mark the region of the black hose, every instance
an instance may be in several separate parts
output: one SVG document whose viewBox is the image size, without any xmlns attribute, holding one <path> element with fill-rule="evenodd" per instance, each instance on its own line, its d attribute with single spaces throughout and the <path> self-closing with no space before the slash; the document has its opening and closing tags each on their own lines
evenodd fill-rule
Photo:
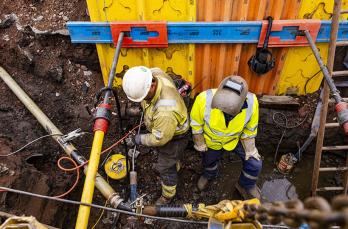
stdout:
<svg viewBox="0 0 348 229">
<path fill-rule="evenodd" d="M 123 202 L 121 202 L 117 207 L 117 209 L 121 210 L 126 211 L 132 212 L 132 208 L 127 204 Z"/>
<path fill-rule="evenodd" d="M 156 208 L 157 216 L 166 217 L 186 217 L 187 213 L 187 212 L 184 206 L 182 205 L 157 205 Z"/>
<path fill-rule="evenodd" d="M 267 49 L 269 40 L 269 38 L 271 31 L 273 22 L 273 18 L 270 16 L 267 17 L 268 23 L 268 24 L 265 38 L 263 46 L 263 49 Z"/>
<path fill-rule="evenodd" d="M 116 107 L 116 111 L 119 118 L 119 130 L 122 135 L 125 135 L 125 132 L 123 128 L 123 121 L 121 113 L 121 106 L 117 90 L 112 90 L 114 98 L 115 98 Z M 129 164 L 128 147 L 125 141 L 123 141 L 123 143 L 125 151 L 127 174 L 126 179 L 128 184 L 130 180 L 128 168 L 129 168 L 128 162 Z"/>
</svg>

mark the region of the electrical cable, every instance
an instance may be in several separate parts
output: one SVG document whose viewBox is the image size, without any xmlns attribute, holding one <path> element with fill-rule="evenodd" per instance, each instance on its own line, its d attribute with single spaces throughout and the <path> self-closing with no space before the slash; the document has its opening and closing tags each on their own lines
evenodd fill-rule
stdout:
<svg viewBox="0 0 348 229">
<path fill-rule="evenodd" d="M 77 165 L 75 161 L 69 157 L 64 156 L 66 157 L 61 157 L 57 162 L 58 167 L 63 171 L 68 172 L 70 172 L 76 170 L 77 172 L 77 177 L 75 182 L 73 186 L 66 192 L 58 196 L 61 197 L 68 195 L 76 186 L 79 180 L 80 173 L 79 169 L 85 165 L 90 161 L 88 160 L 80 165 Z M 140 123 L 140 124 L 131 129 L 131 130 L 115 143 L 106 149 L 101 152 L 101 154 L 102 154 L 110 150 L 114 147 L 121 143 L 124 139 L 128 137 L 136 128 L 140 127 L 142 123 Z M 66 168 L 64 167 L 60 164 L 63 159 L 66 159 L 72 162 L 73 162 L 75 167 L 70 168 Z"/>
<path fill-rule="evenodd" d="M 292 129 L 298 127 L 303 124 L 306 119 L 307 119 L 308 115 L 307 113 L 305 117 L 305 118 L 299 122 L 300 123 L 293 125 L 295 126 L 289 126 L 288 123 L 288 119 L 284 113 L 280 112 L 275 112 L 272 117 L 273 122 L 277 125 L 283 128 L 288 129 Z M 276 122 L 275 117 L 278 113 L 279 114 L 283 116 L 285 121 L 285 123 L 283 124 L 279 124 L 281 123 L 277 121 Z"/>
<path fill-rule="evenodd" d="M 107 152 L 118 145 L 119 144 L 131 134 L 132 134 L 134 130 L 138 128 L 138 127 L 142 125 L 142 123 L 134 127 L 127 133 L 121 138 L 116 142 L 106 149 L 101 152 L 100 154 L 105 154 L 103 153 Z M 61 169 L 64 171 L 73 171 L 82 167 L 86 165 L 87 163 L 88 165 L 89 160 L 88 160 L 83 163 L 75 167 L 67 169 L 63 167 Z"/>
<path fill-rule="evenodd" d="M 134 216 L 143 217 L 153 219 L 170 221 L 177 222 L 186 223 L 199 224 L 203 224 L 205 225 L 209 223 L 205 221 L 200 221 L 186 220 L 173 218 L 163 217 L 154 216 L 136 213 L 122 210 L 108 207 L 101 206 L 101 205 L 85 203 L 77 201 L 52 197 L 44 195 L 37 194 L 20 190 L 8 188 L 6 187 L 0 186 L 0 190 L 29 196 L 46 199 L 51 200 L 53 200 L 65 203 L 77 205 L 82 205 L 96 208 L 114 212 L 121 213 Z"/>
<path fill-rule="evenodd" d="M 25 145 L 15 151 L 5 155 L 0 155 L 0 157 L 7 157 L 15 154 L 21 151 L 30 145 L 44 138 L 54 136 L 63 136 L 63 134 L 47 134 L 49 135 L 44 135 L 38 138 L 31 141 Z"/>
<path fill-rule="evenodd" d="M 116 108 L 119 120 L 119 130 L 122 135 L 126 134 L 123 128 L 123 123 L 122 116 L 120 98 L 119 100 L 118 92 L 115 88 L 113 91 L 112 89 L 113 95 L 115 99 Z M 123 145 L 125 150 L 126 164 L 126 168 L 128 168 L 129 168 L 128 165 L 129 161 L 128 148 L 127 144 L 124 140 L 123 142 Z M 127 175 L 126 180 L 127 178 L 127 183 L 129 183 L 129 173 L 128 169 L 127 170 Z M 109 155 L 107 155 L 105 159 L 109 157 Z M 104 161 L 102 165 L 107 161 L 105 160 Z"/>
<path fill-rule="evenodd" d="M 304 91 L 306 95 L 307 93 L 307 85 L 309 82 L 310 81 L 318 74 L 321 72 L 321 68 L 320 70 L 310 77 L 309 77 L 304 86 Z"/>
<path fill-rule="evenodd" d="M 132 159 L 132 171 L 135 171 L 135 154 L 137 145 L 136 143 L 133 150 Z M 137 135 L 138 134 L 139 136 L 141 128 L 141 124 L 143 119 L 144 112 L 141 113 L 139 128 L 138 129 Z"/>
<path fill-rule="evenodd" d="M 289 126 L 288 123 L 288 118 L 284 113 L 280 112 L 275 112 L 272 117 L 273 122 L 278 126 L 283 128 L 283 132 L 277 146 L 276 151 L 274 157 L 274 164 L 276 164 L 276 161 L 278 153 L 279 148 L 282 141 L 285 135 L 287 129 L 292 129 L 298 127 L 304 123 L 308 116 L 308 112 L 305 117 L 302 121 L 297 124 L 293 126 Z M 275 116 L 277 115 L 281 115 L 284 119 L 284 124 L 279 123 L 281 122 L 276 121 Z"/>
<path fill-rule="evenodd" d="M 77 185 L 80 177 L 80 173 L 79 169 L 85 165 L 89 162 L 89 160 L 85 162 L 80 165 L 77 165 L 77 164 L 74 160 L 69 157 L 64 156 L 64 157 L 59 158 L 57 162 L 57 166 L 63 171 L 68 172 L 75 171 L 76 169 L 76 179 L 72 187 L 66 192 L 62 194 L 53 197 L 61 198 L 69 194 Z M 39 140 L 47 137 L 59 135 L 57 136 L 63 136 L 63 134 L 48 134 L 50 135 L 45 135 L 38 138 L 28 143 L 19 149 L 13 152 L 6 155 L 0 155 L 0 157 L 7 157 L 19 152 L 31 144 Z M 141 126 L 142 122 L 140 124 L 131 129 L 131 130 L 120 139 L 112 145 L 106 149 L 101 152 L 101 154 L 102 154 L 110 150 L 119 144 L 126 138 L 136 129 Z M 68 160 L 75 165 L 71 168 L 66 168 L 60 164 L 62 160 Z"/>
<path fill-rule="evenodd" d="M 103 215 L 105 210 L 103 209 L 101 212 L 101 213 L 94 225 L 93 225 L 91 229 L 94 229 L 100 221 Z M 104 206 L 105 208 L 108 202 L 108 198 L 105 202 Z M 109 185 L 109 182 L 108 175 L 106 179 L 106 180 Z"/>
<path fill-rule="evenodd" d="M 277 164 L 276 160 L 277 160 L 278 151 L 283 138 L 286 132 L 286 129 L 284 129 L 280 139 L 277 145 L 276 150 L 274 157 L 274 160 L 273 161 L 275 165 Z"/>
<path fill-rule="evenodd" d="M 101 210 L 101 213 L 94 225 L 93 225 L 91 229 L 94 229 L 101 219 L 103 215 L 105 210 L 103 210 L 105 209 Z M 104 206 L 105 208 L 107 204 L 107 200 L 106 199 Z"/>
</svg>

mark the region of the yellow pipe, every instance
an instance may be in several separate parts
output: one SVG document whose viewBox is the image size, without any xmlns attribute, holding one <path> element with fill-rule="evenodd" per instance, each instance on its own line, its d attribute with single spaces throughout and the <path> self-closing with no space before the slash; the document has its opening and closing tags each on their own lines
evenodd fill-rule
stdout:
<svg viewBox="0 0 348 229">
<path fill-rule="evenodd" d="M 97 130 L 95 132 L 91 151 L 86 177 L 82 194 L 81 202 L 86 203 L 92 203 L 95 181 L 100 159 L 100 155 L 102 148 L 104 133 L 103 131 Z M 90 212 L 90 206 L 84 206 L 80 205 L 77 219 L 75 228 L 78 229 L 87 228 Z"/>
</svg>

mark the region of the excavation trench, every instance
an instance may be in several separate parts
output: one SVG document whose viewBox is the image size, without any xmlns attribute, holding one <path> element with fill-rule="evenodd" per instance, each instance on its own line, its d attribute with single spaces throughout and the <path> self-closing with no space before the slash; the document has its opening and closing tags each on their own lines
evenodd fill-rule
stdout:
<svg viewBox="0 0 348 229">
<path fill-rule="evenodd" d="M 0 63 L 61 131 L 66 134 L 78 128 L 91 133 L 93 120 L 89 113 L 93 107 L 95 94 L 103 85 L 96 49 L 94 45 L 73 45 L 65 35 L 36 34 L 29 30 L 18 31 L 15 23 L 5 28 L 0 28 Z M 318 96 L 318 92 L 306 96 L 298 97 L 299 107 L 290 110 L 277 107 L 261 107 L 260 112 L 259 132 L 257 138 L 257 145 L 265 163 L 258 184 L 267 191 L 275 187 L 284 190 L 276 199 L 297 198 L 303 199 L 309 196 L 315 147 L 315 139 L 311 144 L 292 173 L 286 176 L 279 174 L 275 169 L 273 162 L 276 149 L 283 131 L 272 118 L 275 112 L 282 112 L 288 119 L 290 126 L 303 122 L 299 127 L 287 130 L 279 148 L 279 155 L 290 152 L 296 152 L 309 135 L 311 123 Z M 7 157 L 0 157 L 0 185 L 41 194 L 53 196 L 67 191 L 75 181 L 75 173 L 67 173 L 58 169 L 57 162 L 64 153 L 56 142 L 50 138 L 45 138 L 33 144 L 17 154 Z M 185 151 L 185 157 L 179 177 L 178 192 L 174 201 L 179 204 L 188 203 L 199 203 L 214 204 L 223 199 L 241 199 L 233 187 L 239 175 L 241 165 L 239 159 L 233 155 L 226 153 L 220 165 L 220 175 L 207 190 L 201 193 L 197 191 L 196 184 L 201 172 L 201 156 L 192 149 L 192 142 Z M 15 96 L 4 82 L 0 80 L 0 155 L 6 154 L 14 151 L 32 140 L 47 134 L 46 131 Z M 63 4 L 59 1 L 29 1 L 33 3 L 5 0 L 0 3 L 1 19 L 7 14 L 16 13 L 22 25 L 30 24 L 41 30 L 55 31 L 64 27 L 63 15 L 73 21 L 86 21 L 90 19 L 85 11 L 85 1 L 79 0 L 69 1 Z M 75 224 L 78 207 L 11 193 L 0 192 L 0 211 L 18 215 L 34 215 L 40 222 L 60 228 L 72 228 Z M 157 152 L 141 147 L 142 154 L 138 157 L 138 192 L 145 195 L 145 204 L 151 204 L 161 194 L 159 177 L 152 164 L 157 160 Z M 123 216 L 117 220 L 116 226 L 150 227 L 160 226 L 183 227 L 179 224 L 150 221 L 130 221 Z M 105 139 L 103 149 L 111 145 L 121 137 L 118 116 L 113 114 L 111 125 Z M 75 147 L 88 159 L 93 135 L 88 134 L 73 140 Z M 325 145 L 342 145 L 347 143 L 341 131 L 337 129 L 330 129 L 325 135 Z M 122 197 L 126 198 L 128 194 L 128 184 L 127 180 L 115 181 L 107 178 L 102 167 L 98 171 Z M 342 173 L 328 173 L 321 177 L 319 185 L 338 186 L 342 183 Z M 323 166 L 333 166 L 344 165 L 345 160 L 340 153 L 323 155 Z M 66 198 L 80 201 L 84 179 L 82 175 L 77 186 Z M 96 228 L 112 228 L 113 218 L 111 214 L 104 213 Z M 98 209 L 92 209 L 89 223 L 89 227 L 95 224 L 101 213 Z M 93 202 L 101 205 L 105 205 L 105 199 L 99 191 L 95 191 Z M 132 128 L 138 120 L 134 118 L 124 119 L 124 130 Z M 328 122 L 334 122 L 333 107 L 330 105 Z M 111 153 L 124 153 L 124 147 L 114 148 Z M 43 20 L 34 22 L 30 15 L 43 16 Z M 121 105 L 128 102 L 122 95 L 120 99 Z M 106 154 L 101 157 L 101 162 L 105 160 Z M 197 224 L 186 227 L 197 228 Z M 339 55 L 344 56 L 345 52 L 341 51 Z M 330 199 L 333 194 L 325 196 Z"/>
</svg>

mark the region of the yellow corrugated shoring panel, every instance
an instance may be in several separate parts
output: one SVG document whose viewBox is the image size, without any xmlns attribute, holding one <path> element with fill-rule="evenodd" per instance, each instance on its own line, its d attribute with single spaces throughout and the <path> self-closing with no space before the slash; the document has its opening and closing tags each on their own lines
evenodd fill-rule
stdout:
<svg viewBox="0 0 348 229">
<path fill-rule="evenodd" d="M 321 72 L 316 74 L 320 69 L 310 48 L 308 47 L 298 47 L 289 49 L 284 66 L 282 71 L 277 94 L 281 95 L 284 94 L 297 94 L 301 95 L 314 92 L 318 90 L 322 80 L 323 76 Z M 297 18 L 302 19 L 321 19 L 326 20 L 331 19 L 333 7 L 333 0 L 302 0 L 300 10 Z M 328 51 L 328 44 L 316 44 L 324 61 L 326 64 Z M 342 9 L 348 9 L 348 0 L 343 0 Z M 340 19 L 347 19 L 347 15 L 343 15 Z"/>
<path fill-rule="evenodd" d="M 91 21 L 96 22 L 106 21 L 110 22 L 115 21 L 141 21 L 146 20 L 185 21 L 196 21 L 196 0 L 87 0 L 88 7 Z M 116 76 L 114 84 L 120 85 L 124 71 L 130 67 L 140 65 L 151 67 L 160 67 L 165 71 L 180 75 L 193 83 L 194 69 L 194 45 L 173 44 L 166 48 L 122 48 L 116 72 Z M 105 84 L 107 82 L 108 74 L 110 70 L 115 48 L 110 44 L 97 44 L 97 50 Z"/>
</svg>

